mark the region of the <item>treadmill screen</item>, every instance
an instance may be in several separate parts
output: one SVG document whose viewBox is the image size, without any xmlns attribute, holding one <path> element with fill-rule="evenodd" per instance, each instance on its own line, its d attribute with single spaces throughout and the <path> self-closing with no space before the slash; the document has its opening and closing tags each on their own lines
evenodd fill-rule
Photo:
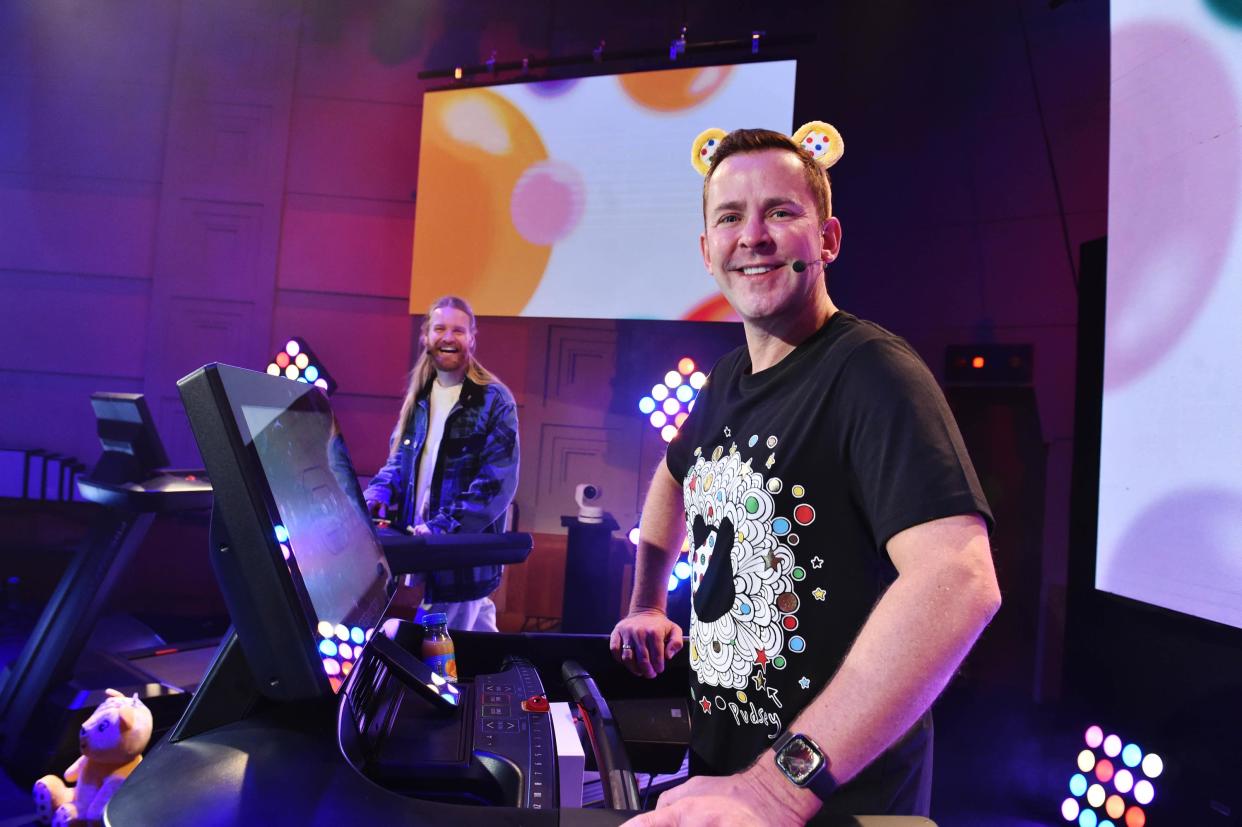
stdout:
<svg viewBox="0 0 1242 827">
<path fill-rule="evenodd" d="M 235 392 L 235 385 L 256 381 L 285 383 L 289 380 L 251 374 L 222 374 L 242 440 L 257 457 L 267 484 L 274 537 L 303 601 L 319 656 L 333 691 L 338 691 L 353 665 L 358 651 L 374 632 L 387 605 L 390 574 L 382 548 L 374 534 L 344 442 L 325 397 L 311 386 L 283 406 L 248 404 L 253 395 Z"/>
</svg>

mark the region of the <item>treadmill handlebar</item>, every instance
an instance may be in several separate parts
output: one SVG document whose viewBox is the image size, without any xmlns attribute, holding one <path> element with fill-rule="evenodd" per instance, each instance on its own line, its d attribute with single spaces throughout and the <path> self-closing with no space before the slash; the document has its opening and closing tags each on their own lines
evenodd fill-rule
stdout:
<svg viewBox="0 0 1242 827">
<path fill-rule="evenodd" d="M 562 677 L 572 699 L 579 705 L 587 719 L 587 729 L 599 771 L 606 805 L 611 809 L 641 811 L 642 806 L 637 783 L 617 723 L 591 675 L 577 661 L 569 660 L 562 664 Z"/>
<path fill-rule="evenodd" d="M 530 554 L 533 544 L 531 534 L 522 532 L 412 535 L 390 529 L 381 529 L 375 532 L 386 554 L 392 575 L 397 575 L 498 564 L 515 564 L 524 562 Z"/>
</svg>

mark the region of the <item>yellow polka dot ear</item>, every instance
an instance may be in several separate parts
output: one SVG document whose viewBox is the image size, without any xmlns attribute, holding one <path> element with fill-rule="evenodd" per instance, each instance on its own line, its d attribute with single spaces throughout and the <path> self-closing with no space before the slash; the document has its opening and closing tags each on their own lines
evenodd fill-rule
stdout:
<svg viewBox="0 0 1242 827">
<path fill-rule="evenodd" d="M 844 149 L 843 139 L 838 131 L 832 125 L 819 121 L 813 121 L 805 124 L 794 133 L 792 138 L 799 146 L 812 154 L 817 162 L 825 169 L 832 167 L 842 156 Z"/>
<path fill-rule="evenodd" d="M 727 134 L 724 130 L 717 128 L 709 128 L 698 135 L 693 142 L 691 162 L 696 171 L 705 176 L 709 170 L 711 159 L 722 140 Z"/>
</svg>

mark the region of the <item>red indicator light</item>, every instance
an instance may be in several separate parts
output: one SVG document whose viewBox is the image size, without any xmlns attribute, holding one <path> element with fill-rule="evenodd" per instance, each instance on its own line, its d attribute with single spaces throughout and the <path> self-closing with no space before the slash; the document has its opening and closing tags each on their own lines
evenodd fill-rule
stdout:
<svg viewBox="0 0 1242 827">
<path fill-rule="evenodd" d="M 975 356 L 971 361 L 972 368 L 977 369 L 982 369 L 985 365 L 985 360 L 983 356 Z"/>
</svg>

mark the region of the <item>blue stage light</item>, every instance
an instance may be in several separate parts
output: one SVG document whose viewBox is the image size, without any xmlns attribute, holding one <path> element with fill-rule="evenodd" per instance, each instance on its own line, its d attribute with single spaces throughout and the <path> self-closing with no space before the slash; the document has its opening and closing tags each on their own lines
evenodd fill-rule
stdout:
<svg viewBox="0 0 1242 827">
<path fill-rule="evenodd" d="M 1088 783 L 1086 777 L 1080 773 L 1075 773 L 1070 780 L 1069 787 L 1072 794 L 1076 797 L 1084 795 L 1088 787 Z"/>
<path fill-rule="evenodd" d="M 674 576 L 680 580 L 684 580 L 688 579 L 693 570 L 690 565 L 686 560 L 681 560 L 674 566 Z"/>
<path fill-rule="evenodd" d="M 279 543 L 287 543 L 289 540 L 289 535 L 287 529 L 281 524 L 274 525 L 275 536 Z"/>
<path fill-rule="evenodd" d="M 1141 763 L 1143 756 L 1141 749 L 1135 744 L 1131 743 L 1126 745 L 1122 751 L 1121 757 L 1124 764 L 1128 767 L 1133 768 L 1137 767 Z"/>
<path fill-rule="evenodd" d="M 351 628 L 351 639 L 355 645 L 360 645 L 365 644 L 366 636 L 363 629 L 355 626 Z"/>
<path fill-rule="evenodd" d="M 669 578 L 668 583 L 667 591 L 672 592 L 678 587 L 681 582 L 675 575 L 670 574 Z"/>
<path fill-rule="evenodd" d="M 338 649 L 334 640 L 322 640 L 319 645 L 319 651 L 326 657 L 334 657 L 338 654 Z"/>
<path fill-rule="evenodd" d="M 639 411 L 645 415 L 651 414 L 656 408 L 656 401 L 649 396 L 645 396 L 638 402 Z"/>
</svg>

